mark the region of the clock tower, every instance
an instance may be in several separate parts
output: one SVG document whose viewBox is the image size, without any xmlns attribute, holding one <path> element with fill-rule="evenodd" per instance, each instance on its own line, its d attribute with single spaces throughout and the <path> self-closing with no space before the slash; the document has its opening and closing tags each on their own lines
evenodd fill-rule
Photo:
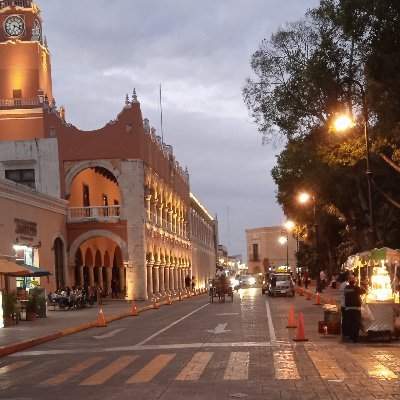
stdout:
<svg viewBox="0 0 400 400">
<path fill-rule="evenodd" d="M 29 139 L 33 137 L 43 137 L 43 133 L 38 132 L 37 121 L 31 128 L 27 126 L 17 129 L 18 124 L 13 125 L 15 129 L 11 137 L 5 126 L 5 120 L 15 119 L 34 120 L 31 114 L 38 113 L 46 103 L 51 105 L 53 101 L 50 56 L 42 31 L 42 22 L 40 9 L 30 0 L 0 0 L 0 140 L 14 140 Z M 25 133 L 17 132 L 25 129 Z"/>
</svg>

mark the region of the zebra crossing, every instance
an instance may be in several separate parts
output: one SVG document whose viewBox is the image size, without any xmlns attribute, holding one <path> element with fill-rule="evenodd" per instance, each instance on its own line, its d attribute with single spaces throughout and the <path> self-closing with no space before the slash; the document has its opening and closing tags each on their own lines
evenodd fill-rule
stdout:
<svg viewBox="0 0 400 400">
<path fill-rule="evenodd" d="M 376 351 L 357 348 L 347 352 L 339 347 L 335 349 L 326 348 L 322 350 L 314 347 L 298 349 L 291 347 L 262 349 L 262 358 L 260 352 L 250 351 L 199 351 L 192 354 L 175 352 L 128 354 L 112 359 L 109 354 L 85 356 L 78 361 L 68 359 L 63 362 L 64 368 L 55 369 L 53 364 L 49 363 L 49 371 L 41 370 L 42 377 L 44 372 L 47 378 L 39 380 L 33 367 L 38 359 L 24 359 L 15 361 L 0 367 L 0 381 L 7 382 L 1 385 L 3 389 L 17 385 L 21 375 L 26 380 L 31 379 L 33 385 L 44 388 L 54 387 L 73 382 L 78 386 L 101 386 L 115 379 L 119 384 L 132 385 L 156 382 L 161 372 L 166 370 L 171 380 L 179 382 L 201 382 L 211 378 L 227 382 L 232 381 L 262 380 L 271 370 L 269 378 L 280 380 L 300 380 L 304 378 L 304 370 L 327 381 L 353 379 L 356 373 L 359 377 L 386 380 L 398 380 L 400 375 L 400 350 L 394 348 Z M 302 362 L 311 363 L 313 371 L 301 367 Z M 215 370 L 212 375 L 207 375 L 207 369 Z"/>
</svg>

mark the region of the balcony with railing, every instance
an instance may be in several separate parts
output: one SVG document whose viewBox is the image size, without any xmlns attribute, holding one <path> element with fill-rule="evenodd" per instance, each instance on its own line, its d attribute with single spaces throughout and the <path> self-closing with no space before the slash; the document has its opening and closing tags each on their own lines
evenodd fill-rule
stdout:
<svg viewBox="0 0 400 400">
<path fill-rule="evenodd" d="M 14 6 L 26 8 L 30 8 L 32 4 L 32 0 L 0 0 L 0 9 L 12 6 Z"/>
<path fill-rule="evenodd" d="M 25 99 L 19 98 L 15 98 L 17 99 L 0 99 L 0 108 L 4 109 L 11 108 L 36 108 L 44 106 L 40 102 L 38 98 Z"/>
<path fill-rule="evenodd" d="M 91 221 L 106 222 L 114 222 L 120 220 L 120 206 L 114 205 L 116 206 L 104 206 L 82 207 L 72 207 L 67 209 L 67 223 L 78 223 Z"/>
</svg>

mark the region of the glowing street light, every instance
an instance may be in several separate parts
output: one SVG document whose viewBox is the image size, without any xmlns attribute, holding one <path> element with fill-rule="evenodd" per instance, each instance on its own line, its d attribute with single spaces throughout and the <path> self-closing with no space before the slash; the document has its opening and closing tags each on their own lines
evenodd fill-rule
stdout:
<svg viewBox="0 0 400 400">
<path fill-rule="evenodd" d="M 315 257 L 315 267 L 317 271 L 319 260 L 319 249 L 318 226 L 316 219 L 316 204 L 315 197 L 306 192 L 301 192 L 298 197 L 298 201 L 303 204 L 308 204 L 311 200 L 313 204 L 313 219 L 315 239 L 314 245 Z"/>
<path fill-rule="evenodd" d="M 371 235 L 373 243 L 371 244 L 375 245 L 375 233 L 373 213 L 372 194 L 372 172 L 370 168 L 370 155 L 369 132 L 369 127 L 368 123 L 369 115 L 366 100 L 366 94 L 363 85 L 358 81 L 352 78 L 346 78 L 343 83 L 348 84 L 350 90 L 352 84 L 358 87 L 359 92 L 358 95 L 360 96 L 362 104 L 362 114 L 363 118 L 362 123 L 364 127 L 365 146 L 366 158 L 366 171 L 368 187 L 369 222 Z M 343 132 L 355 126 L 355 122 L 347 115 L 339 115 L 335 120 L 333 124 L 334 129 L 338 132 Z"/>
<path fill-rule="evenodd" d="M 369 220 L 370 230 L 374 241 L 374 221 L 373 216 L 372 193 L 372 186 L 371 182 L 372 176 L 372 172 L 370 168 L 370 148 L 369 143 L 368 124 L 365 116 L 363 121 L 364 129 L 365 142 L 366 156 L 366 161 L 367 165 L 366 171 L 368 187 L 368 196 L 369 216 Z M 333 125 L 335 131 L 340 132 L 345 132 L 349 129 L 353 128 L 355 125 L 354 121 L 347 115 L 340 115 L 334 120 Z"/>
</svg>

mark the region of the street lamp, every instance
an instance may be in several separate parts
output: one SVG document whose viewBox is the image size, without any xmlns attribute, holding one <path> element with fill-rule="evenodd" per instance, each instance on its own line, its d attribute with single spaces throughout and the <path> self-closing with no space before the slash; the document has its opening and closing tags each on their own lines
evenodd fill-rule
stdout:
<svg viewBox="0 0 400 400">
<path fill-rule="evenodd" d="M 345 82 L 349 84 L 353 83 L 359 88 L 361 97 L 362 105 L 362 111 L 363 119 L 362 121 L 364 128 L 365 145 L 366 169 L 368 193 L 369 221 L 370 232 L 373 243 L 371 244 L 375 245 L 375 233 L 373 212 L 372 193 L 372 172 L 370 168 L 370 146 L 369 139 L 368 108 L 366 102 L 366 97 L 364 88 L 362 84 L 356 80 L 352 79 L 346 79 Z M 334 129 L 338 132 L 344 132 L 351 128 L 355 127 L 355 122 L 347 115 L 339 115 L 335 120 L 333 124 Z"/>
<path fill-rule="evenodd" d="M 315 271 L 319 270 L 318 269 L 319 257 L 319 243 L 318 226 L 316 218 L 316 204 L 315 197 L 306 192 L 302 192 L 298 197 L 298 201 L 303 204 L 308 204 L 311 200 L 313 204 L 313 213 L 314 235 L 314 242 L 315 262 Z"/>
<path fill-rule="evenodd" d="M 286 236 L 280 236 L 278 240 L 281 245 L 287 244 L 286 245 L 286 264 L 287 272 L 289 269 L 289 232 L 293 229 L 295 225 L 293 221 L 289 220 L 287 221 L 286 221 L 284 225 L 286 229 L 281 231 L 281 234 Z"/>
</svg>

